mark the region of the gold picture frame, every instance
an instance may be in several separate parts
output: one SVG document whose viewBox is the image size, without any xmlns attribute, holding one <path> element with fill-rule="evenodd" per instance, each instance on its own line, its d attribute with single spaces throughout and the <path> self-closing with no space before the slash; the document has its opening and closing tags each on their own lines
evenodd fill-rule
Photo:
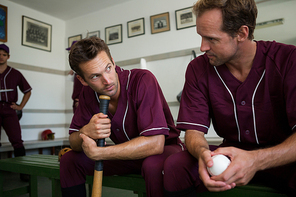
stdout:
<svg viewBox="0 0 296 197">
<path fill-rule="evenodd" d="M 169 12 L 164 13 L 160 14 L 159 14 L 151 16 L 150 15 L 151 32 L 153 34 L 163 32 L 170 31 L 170 27 Z"/>
</svg>

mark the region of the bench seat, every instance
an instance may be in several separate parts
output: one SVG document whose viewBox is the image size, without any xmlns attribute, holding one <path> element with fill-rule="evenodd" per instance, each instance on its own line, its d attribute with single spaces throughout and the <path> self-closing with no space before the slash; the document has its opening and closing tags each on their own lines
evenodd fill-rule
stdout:
<svg viewBox="0 0 296 197">
<path fill-rule="evenodd" d="M 0 160 L 0 197 L 13 197 L 28 193 L 30 193 L 30 197 L 38 197 L 37 176 L 46 177 L 51 178 L 52 186 L 52 197 L 60 197 L 61 193 L 59 171 L 59 167 L 58 156 L 54 155 L 37 155 L 31 155 L 20 157 L 4 159 Z M 282 197 L 287 196 L 271 188 L 263 186 L 253 185 L 245 185 L 247 186 L 237 187 L 228 191 L 216 193 L 212 192 L 207 192 L 198 194 L 197 196 L 208 197 L 251 197 L 249 196 L 256 197 Z M 141 175 L 130 174 L 132 175 L 116 176 L 107 176 L 103 177 L 103 186 L 113 188 L 129 190 L 133 191 L 140 197 L 145 197 L 145 182 Z M 3 191 L 3 171 L 7 171 L 11 172 L 28 174 L 31 175 L 30 178 L 29 185 L 27 186 L 7 191 Z M 86 176 L 86 182 L 89 186 L 89 190 L 91 194 L 93 176 Z"/>
</svg>

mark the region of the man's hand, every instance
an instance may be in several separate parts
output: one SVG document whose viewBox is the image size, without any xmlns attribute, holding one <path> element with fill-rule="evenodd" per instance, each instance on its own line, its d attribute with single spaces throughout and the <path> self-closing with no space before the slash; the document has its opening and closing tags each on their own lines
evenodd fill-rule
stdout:
<svg viewBox="0 0 296 197">
<path fill-rule="evenodd" d="M 227 185 L 231 185 L 232 187 L 236 186 L 240 186 L 248 184 L 258 170 L 256 163 L 257 156 L 257 152 L 255 151 L 247 151 L 240 149 L 232 147 L 227 147 L 225 148 L 218 148 L 218 149 L 214 151 L 212 155 L 222 154 L 228 156 L 231 160 L 231 162 L 227 169 L 221 174 L 220 175 L 211 177 L 212 180 L 225 182 Z"/>
<path fill-rule="evenodd" d="M 213 165 L 213 161 L 211 157 L 213 156 L 213 155 L 210 150 L 206 149 L 205 149 L 199 153 L 200 156 L 198 160 L 199 162 L 199 172 L 200 178 L 203 182 L 206 187 L 209 191 L 216 192 L 228 190 L 234 187 L 236 185 L 232 184 L 229 184 L 222 180 L 216 180 L 211 178 L 207 170 L 207 167 L 212 167 Z"/>
<path fill-rule="evenodd" d="M 21 111 L 23 108 L 19 105 L 15 104 L 17 103 L 12 102 L 12 106 L 11 104 L 10 106 L 12 109 Z"/>
<path fill-rule="evenodd" d="M 111 134 L 111 122 L 107 115 L 102 114 L 104 113 L 98 113 L 100 114 L 95 114 L 91 119 L 88 124 L 83 127 L 80 131 L 82 133 L 93 139 L 97 139 L 108 138 Z"/>
<path fill-rule="evenodd" d="M 98 148 L 99 148 L 101 147 L 97 147 L 96 141 L 81 133 L 79 136 L 81 137 L 83 141 L 82 144 L 82 148 L 84 152 L 90 159 L 95 160 L 99 160 L 95 158 L 97 156 L 98 152 Z"/>
</svg>

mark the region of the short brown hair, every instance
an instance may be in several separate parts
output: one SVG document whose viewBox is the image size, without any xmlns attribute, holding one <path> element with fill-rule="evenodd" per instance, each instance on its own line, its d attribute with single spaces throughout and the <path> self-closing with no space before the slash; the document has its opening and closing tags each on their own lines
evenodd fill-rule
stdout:
<svg viewBox="0 0 296 197">
<path fill-rule="evenodd" d="M 92 37 L 90 38 L 86 38 L 79 41 L 74 44 L 71 48 L 69 56 L 69 63 L 72 70 L 73 70 L 80 76 L 84 79 L 84 76 L 79 65 L 82 63 L 84 63 L 93 59 L 101 52 L 104 51 L 108 56 L 112 63 L 113 63 L 111 54 L 109 49 L 107 45 L 102 39 L 96 37 Z"/>
<path fill-rule="evenodd" d="M 241 26 L 244 25 L 248 26 L 249 32 L 248 39 L 253 40 L 255 35 L 253 35 L 256 24 L 257 12 L 257 8 L 256 4 L 254 0 L 200 0 L 193 6 L 193 11 L 197 17 L 201 16 L 205 11 L 211 10 L 217 8 L 222 11 L 223 23 L 221 30 L 229 34 L 230 36 L 235 37 L 237 34 Z"/>
</svg>

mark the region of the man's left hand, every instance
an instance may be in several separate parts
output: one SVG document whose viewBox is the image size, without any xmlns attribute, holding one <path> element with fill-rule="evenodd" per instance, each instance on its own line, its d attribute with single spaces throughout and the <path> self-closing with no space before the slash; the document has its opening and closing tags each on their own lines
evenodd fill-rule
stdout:
<svg viewBox="0 0 296 197">
<path fill-rule="evenodd" d="M 256 151 L 247 151 L 240 149 L 232 147 L 227 147 L 223 148 L 219 148 L 213 152 L 215 156 L 217 154 L 222 154 L 229 157 L 231 160 L 231 162 L 227 169 L 221 174 L 220 175 L 211 177 L 213 180 L 226 182 L 224 183 L 229 184 L 233 184 L 233 182 L 236 186 L 240 186 L 248 184 L 258 170 L 256 163 L 257 154 Z"/>
</svg>

